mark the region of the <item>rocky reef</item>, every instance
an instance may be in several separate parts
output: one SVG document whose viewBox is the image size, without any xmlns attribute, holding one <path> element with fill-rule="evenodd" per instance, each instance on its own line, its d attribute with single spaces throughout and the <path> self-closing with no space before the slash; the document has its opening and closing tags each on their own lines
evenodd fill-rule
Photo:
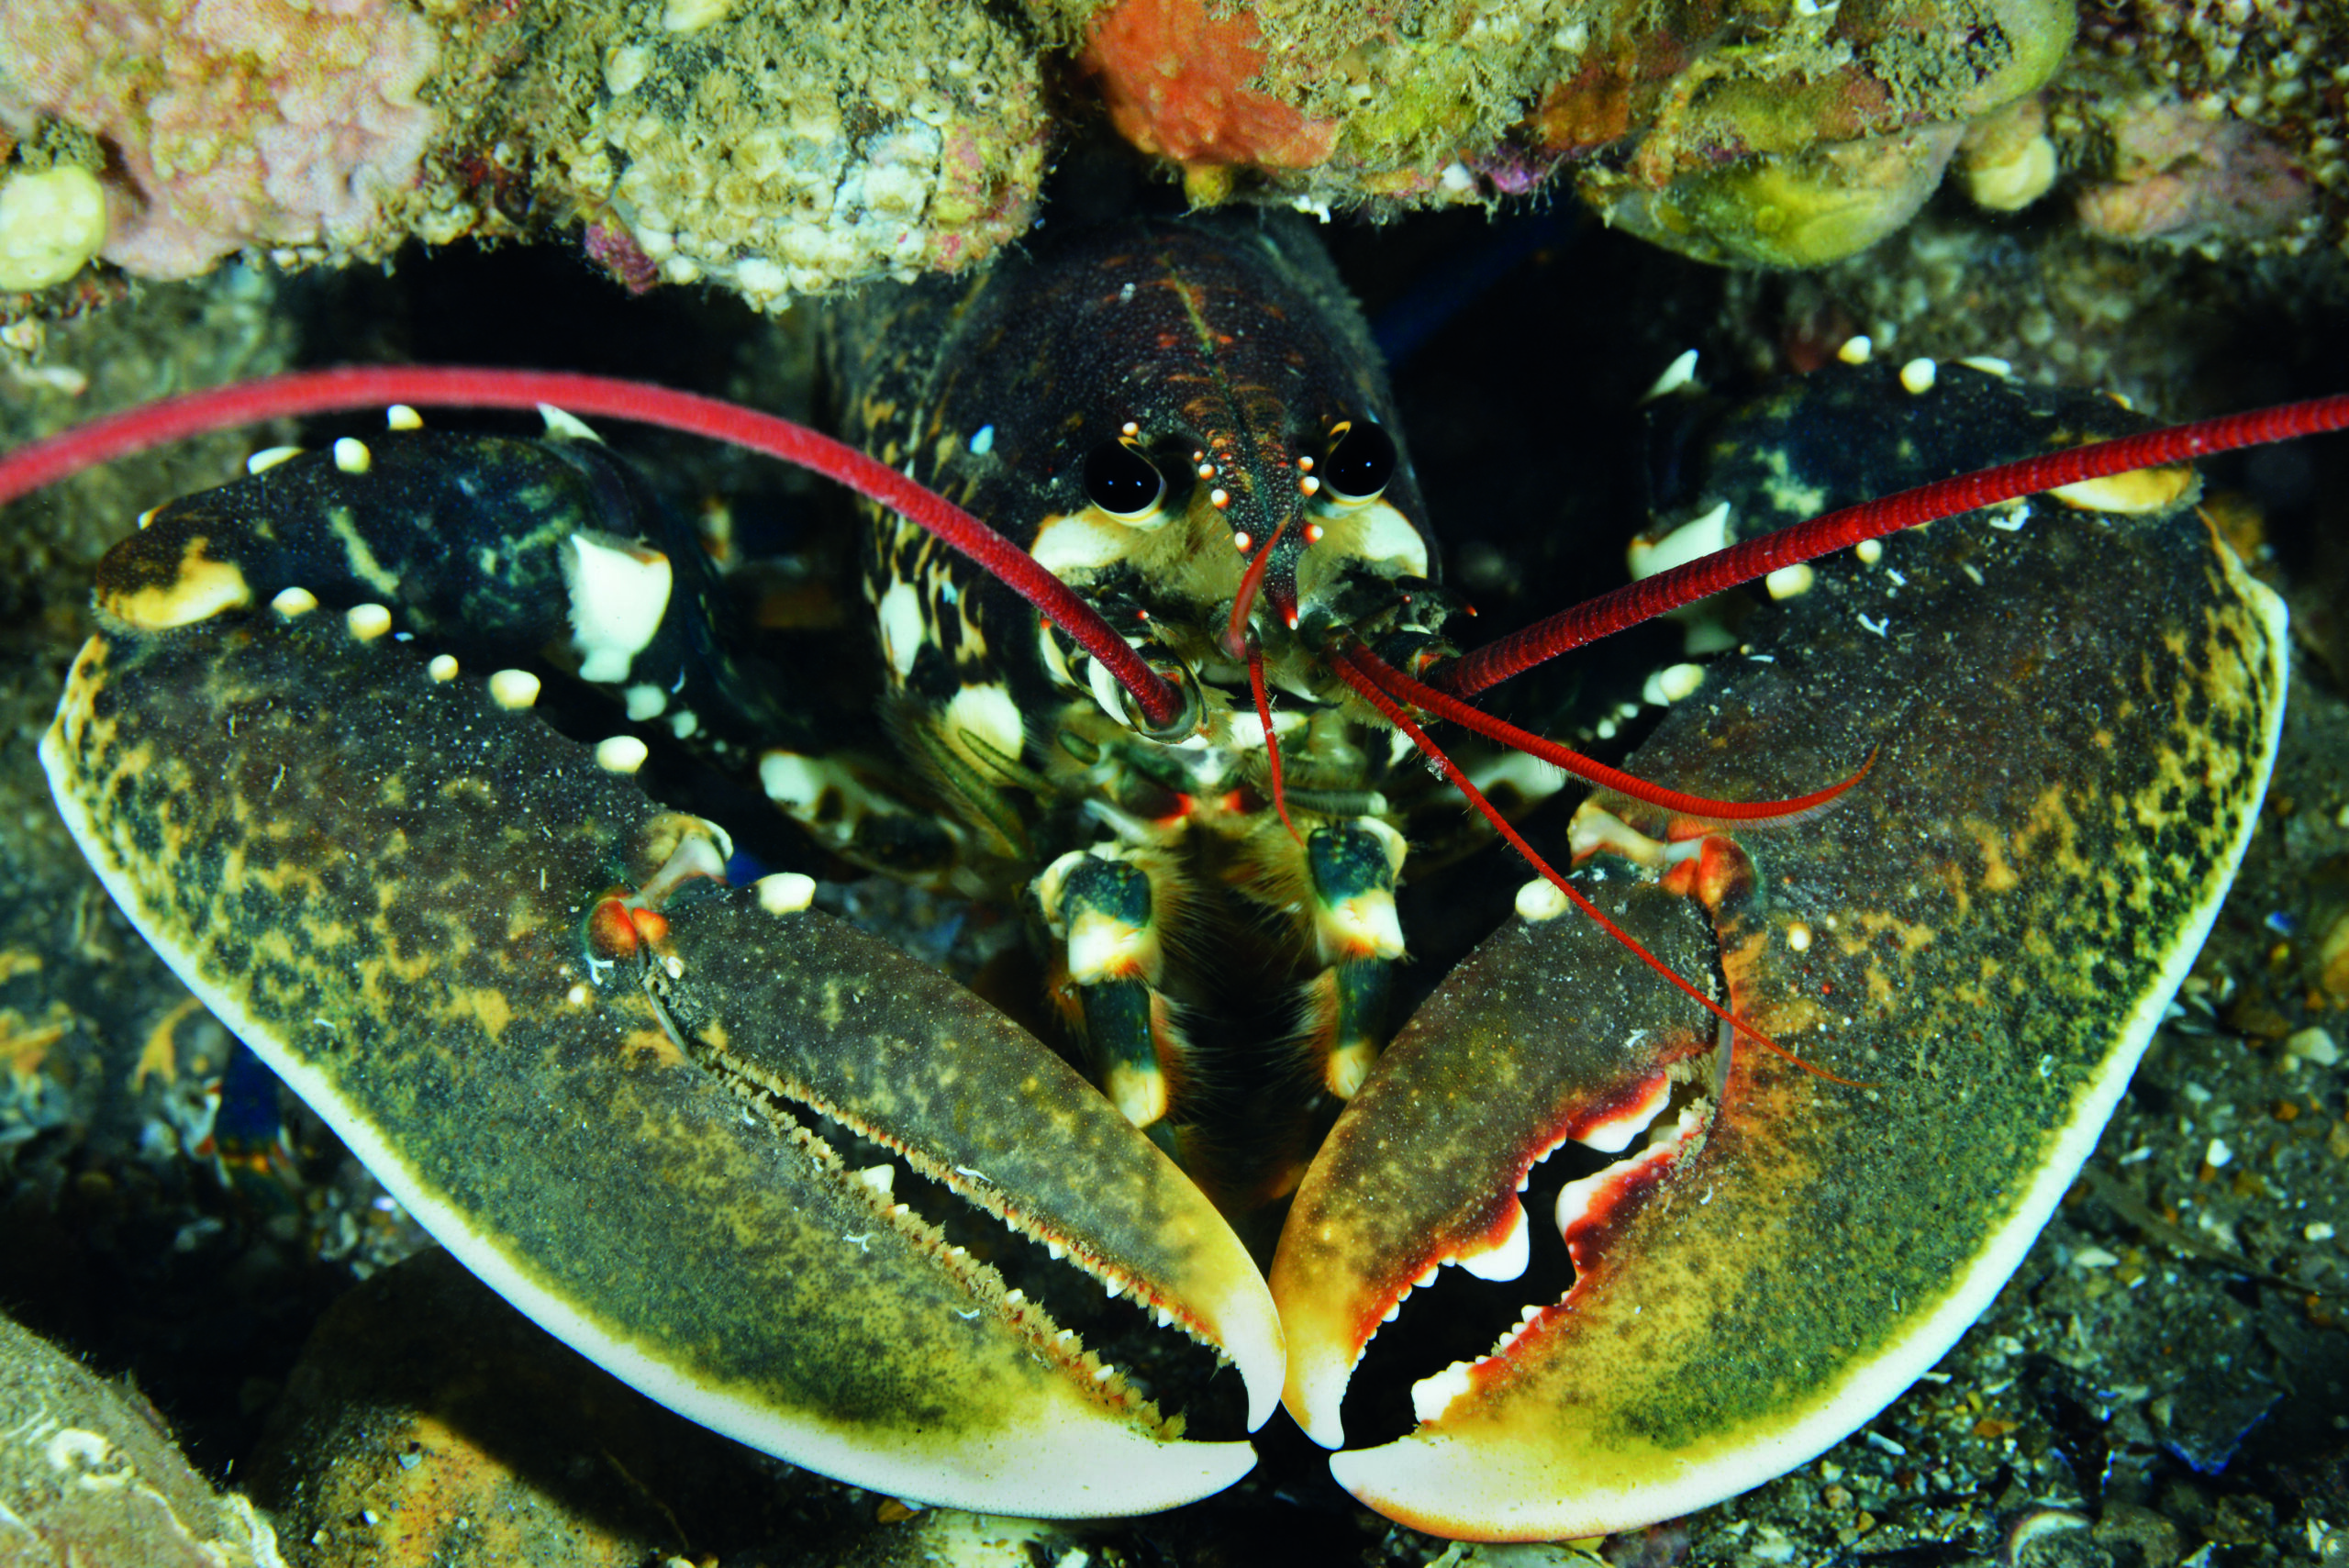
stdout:
<svg viewBox="0 0 2349 1568">
<path fill-rule="evenodd" d="M 2076 17 L 2072 0 L 1486 0 L 1463 6 L 1429 0 L 1026 0 L 1024 5 L 751 6 L 699 0 L 558 6 L 543 0 L 26 0 L 0 17 L 0 294 L 57 287 L 94 257 L 138 279 L 192 277 L 239 252 L 291 263 L 383 259 L 407 239 L 551 238 L 576 246 L 629 287 L 712 282 L 764 309 L 841 285 L 975 262 L 1023 230 L 1063 132 L 1103 118 L 1204 204 L 1237 199 L 1377 214 L 1572 190 L 1611 223 L 1703 260 L 1802 267 L 1851 256 L 1908 223 L 1951 169 L 1983 212 L 2009 214 L 2054 195 L 2082 231 L 2113 241 L 2224 249 L 2299 247 L 2338 229 L 2343 73 L 2329 67 L 2349 18 L 2299 0 L 2142 0 Z"/>
</svg>

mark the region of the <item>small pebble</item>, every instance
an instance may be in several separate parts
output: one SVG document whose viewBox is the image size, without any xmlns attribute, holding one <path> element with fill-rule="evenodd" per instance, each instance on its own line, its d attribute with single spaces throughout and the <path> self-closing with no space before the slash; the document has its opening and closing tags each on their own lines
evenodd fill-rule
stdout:
<svg viewBox="0 0 2349 1568">
<path fill-rule="evenodd" d="M 2322 1066 L 2333 1066 L 2341 1061 L 2341 1052 L 2335 1040 L 2329 1031 L 2321 1027 L 2310 1027 L 2291 1034 L 2285 1041 L 2287 1054 L 2292 1059 L 2302 1060 Z"/>
</svg>

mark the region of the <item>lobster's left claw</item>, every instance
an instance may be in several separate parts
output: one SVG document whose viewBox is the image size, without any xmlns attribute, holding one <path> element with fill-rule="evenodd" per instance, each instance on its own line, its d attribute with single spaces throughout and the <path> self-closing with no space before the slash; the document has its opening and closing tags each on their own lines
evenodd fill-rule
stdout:
<svg viewBox="0 0 2349 1568">
<path fill-rule="evenodd" d="M 2004 1284 L 2085 1160 L 2212 921 L 2252 830 L 2281 731 L 2287 642 L 2282 608 L 2195 516 L 2089 517 L 2051 507 L 2003 528 L 1953 521 L 1886 542 L 1881 569 L 1823 563 L 1816 589 L 1747 625 L 1767 659 L 1726 662 L 1634 758 L 1648 773 L 1711 796 L 1781 796 L 1878 753 L 1866 783 L 1818 818 L 1781 830 L 1712 836 L 1664 883 L 1626 894 L 1620 874 L 1576 876 L 1683 975 L 1719 977 L 1738 1017 L 1847 1082 L 1819 1078 L 1742 1039 L 1716 1056 L 1712 1023 L 1575 917 L 1504 929 L 1437 992 L 1349 1106 L 1301 1187 L 1271 1274 L 1289 1340 L 1289 1407 L 1315 1437 L 1335 1447 L 1339 1402 L 1363 1347 L 1411 1286 L 1451 1262 L 1504 1279 L 1523 1253 L 1519 1191 L 1532 1162 L 1570 1138 L 1621 1152 L 1613 1165 L 1564 1187 L 1557 1208 L 1575 1273 L 1562 1299 L 1540 1298 L 1490 1353 L 1414 1386 L 1419 1429 L 1393 1444 L 1332 1458 L 1333 1473 L 1363 1500 L 1405 1523 L 1449 1536 L 1521 1540 L 1602 1534 L 1696 1508 L 1783 1473 L 1866 1421 L 1943 1353 Z M 1642 828 L 1614 840 L 1662 857 L 1666 823 L 1627 808 Z M 1625 971 L 1654 1002 L 1616 995 Z"/>
<path fill-rule="evenodd" d="M 795 901 L 788 884 L 717 892 L 725 850 L 707 823 L 660 809 L 631 782 L 514 705 L 389 639 L 380 607 L 340 617 L 295 594 L 262 608 L 199 536 L 177 544 L 159 526 L 108 560 L 102 632 L 84 648 L 42 751 L 62 814 L 106 884 L 153 945 L 458 1258 L 540 1324 L 642 1391 L 725 1433 L 853 1483 L 921 1501 L 1026 1515 L 1119 1514 L 1172 1507 L 1229 1485 L 1254 1462 L 1246 1442 L 1191 1442 L 977 1254 L 1012 1246 L 999 1229 L 949 1208 L 967 1249 L 907 1207 L 874 1145 L 1087 1273 L 1238 1362 L 1261 1423 L 1281 1375 L 1280 1333 L 1263 1284 L 1237 1239 L 1195 1186 L 1062 1062 L 949 979 Z M 146 583 L 185 617 L 140 627 L 128 591 Z"/>
</svg>

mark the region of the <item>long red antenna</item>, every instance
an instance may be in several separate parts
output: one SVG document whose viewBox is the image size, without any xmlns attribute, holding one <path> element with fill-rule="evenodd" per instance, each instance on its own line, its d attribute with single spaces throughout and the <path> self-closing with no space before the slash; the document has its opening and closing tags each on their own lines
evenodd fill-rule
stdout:
<svg viewBox="0 0 2349 1568">
<path fill-rule="evenodd" d="M 1246 569 L 1237 592 L 1223 639 L 1223 649 L 1236 657 L 1241 656 L 1249 646 L 1248 623 L 1250 614 L 1277 546 L 1289 525 L 1289 518 L 1284 517 Z"/>
<path fill-rule="evenodd" d="M 1809 1073 L 1848 1087 L 1869 1088 L 1803 1061 L 1705 995 L 1616 924 L 1548 863 L 1500 814 L 1458 766 L 1379 685 L 1378 671 L 1388 668 L 1357 644 L 1337 654 L 1333 664 L 1338 673 L 1446 774 L 1447 779 L 1540 875 L 1563 893 L 1582 912 L 1653 971 L 1704 1008 L 1775 1055 Z"/>
<path fill-rule="evenodd" d="M 1376 682 L 1387 694 L 1549 763 L 1598 786 L 1697 820 L 1772 826 L 1792 821 L 1835 800 L 1867 775 L 1873 757 L 1849 778 L 1813 794 L 1778 801 L 1731 802 L 1680 793 L 1638 779 L 1488 714 L 1403 673 L 1363 649 L 1356 666 Z"/>
<path fill-rule="evenodd" d="M 0 455 L 0 505 L 98 463 L 200 434 L 274 418 L 402 404 L 439 406 L 528 409 L 552 404 L 574 414 L 650 424 L 743 447 L 824 474 L 921 526 L 1018 593 L 1084 647 L 1125 687 L 1148 722 L 1163 728 L 1182 711 L 1182 696 L 1085 603 L 1028 554 L 950 502 L 852 447 L 794 422 L 719 400 L 645 383 L 573 373 L 441 366 L 344 366 L 287 374 L 176 395 L 92 421 Z"/>
<path fill-rule="evenodd" d="M 1944 480 L 1839 510 L 1730 547 L 1547 617 L 1433 672 L 1430 680 L 1458 695 L 1472 695 L 1553 657 L 1775 571 L 1869 539 L 1964 512 L 2086 481 L 2349 427 L 2349 395 L 2335 395 L 2158 429 L 2072 448 Z"/>
<path fill-rule="evenodd" d="M 1304 840 L 1291 818 L 1286 806 L 1283 765 L 1264 669 L 1261 646 L 1252 639 L 1246 644 L 1249 679 L 1254 708 L 1263 729 L 1273 803 L 1280 819 L 1292 839 L 1302 844 Z"/>
</svg>

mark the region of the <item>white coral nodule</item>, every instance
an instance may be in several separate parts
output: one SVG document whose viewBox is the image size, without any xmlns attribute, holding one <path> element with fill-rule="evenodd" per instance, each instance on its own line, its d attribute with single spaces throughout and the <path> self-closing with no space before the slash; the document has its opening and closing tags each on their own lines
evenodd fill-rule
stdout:
<svg viewBox="0 0 2349 1568">
<path fill-rule="evenodd" d="M 17 171 L 0 180 L 0 291 L 17 292 L 44 288 L 71 278 L 99 250 L 107 235 L 105 195 L 96 177 L 87 169 L 68 165 L 39 172 Z"/>
</svg>

